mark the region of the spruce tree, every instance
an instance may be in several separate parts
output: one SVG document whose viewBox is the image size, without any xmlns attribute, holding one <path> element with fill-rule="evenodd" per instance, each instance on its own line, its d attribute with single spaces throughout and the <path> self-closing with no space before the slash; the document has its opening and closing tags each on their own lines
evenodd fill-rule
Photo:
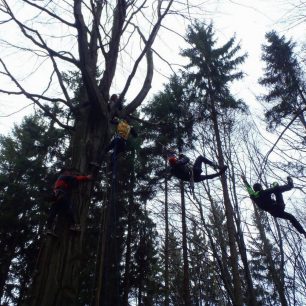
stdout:
<svg viewBox="0 0 306 306">
<path fill-rule="evenodd" d="M 48 201 L 49 197 L 52 193 L 52 186 L 54 182 L 54 169 L 58 169 L 57 161 L 63 159 L 66 150 L 64 133 L 54 126 L 54 122 L 47 122 L 41 119 L 41 112 L 36 115 L 24 118 L 20 126 L 15 126 L 9 136 L 1 136 L 0 141 L 0 183 L 1 187 L 0 192 L 1 209 L 0 214 L 0 248 L 5 251 L 0 254 L 1 269 L 0 278 L 0 299 L 4 297 L 8 298 L 15 304 L 25 303 L 30 293 L 28 289 L 31 282 L 32 277 L 36 272 L 36 260 L 40 249 L 47 216 L 50 205 Z"/>
<path fill-rule="evenodd" d="M 306 127 L 305 113 L 306 103 L 306 94 L 305 73 L 297 55 L 295 52 L 296 44 L 291 40 L 287 40 L 284 36 L 280 36 L 276 31 L 272 31 L 266 34 L 267 43 L 262 48 L 263 53 L 262 58 L 265 63 L 264 75 L 259 81 L 260 84 L 267 88 L 268 92 L 261 97 L 267 104 L 269 108 L 266 112 L 265 115 L 270 128 L 275 128 L 281 123 L 287 122 L 284 119 L 291 118 L 295 115 L 298 115 L 299 120 L 305 129 Z"/>
<path fill-rule="evenodd" d="M 182 55 L 188 58 L 189 63 L 186 67 L 186 76 L 189 81 L 188 89 L 195 93 L 196 100 L 195 104 L 199 114 L 199 119 L 208 119 L 216 141 L 216 150 L 219 164 L 222 168 L 225 164 L 224 150 L 222 144 L 222 124 L 227 121 L 226 114 L 229 109 L 235 109 L 243 111 L 247 108 L 242 100 L 237 99 L 231 94 L 230 85 L 233 82 L 242 78 L 244 74 L 239 70 L 239 66 L 244 62 L 246 55 L 239 55 L 240 45 L 235 43 L 235 37 L 233 37 L 221 47 L 216 46 L 217 42 L 212 24 L 208 25 L 197 22 L 194 25 L 189 27 L 187 33 L 187 40 L 192 47 L 182 51 Z M 239 254 L 237 248 L 237 230 L 235 226 L 235 216 L 228 189 L 228 183 L 226 178 L 226 174 L 222 174 L 221 180 L 226 218 L 230 252 L 230 264 L 232 272 L 232 279 L 234 290 L 233 303 L 237 305 L 242 305 L 243 301 L 241 290 L 242 282 L 239 270 Z M 249 304 L 256 305 L 256 299 L 251 282 L 248 288 L 249 300 Z"/>
</svg>

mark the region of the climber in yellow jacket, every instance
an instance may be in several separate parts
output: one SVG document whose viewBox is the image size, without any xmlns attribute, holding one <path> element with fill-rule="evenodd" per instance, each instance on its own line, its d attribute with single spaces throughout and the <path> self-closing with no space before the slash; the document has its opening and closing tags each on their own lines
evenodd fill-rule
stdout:
<svg viewBox="0 0 306 306">
<path fill-rule="evenodd" d="M 128 139 L 130 134 L 135 137 L 137 137 L 137 134 L 134 128 L 129 124 L 127 120 L 114 117 L 111 122 L 112 124 L 116 124 L 117 125 L 116 130 L 116 132 L 111 142 L 107 148 L 106 147 L 106 152 L 113 150 L 111 158 L 113 160 L 121 153 L 125 151 L 126 144 L 127 140 Z"/>
</svg>

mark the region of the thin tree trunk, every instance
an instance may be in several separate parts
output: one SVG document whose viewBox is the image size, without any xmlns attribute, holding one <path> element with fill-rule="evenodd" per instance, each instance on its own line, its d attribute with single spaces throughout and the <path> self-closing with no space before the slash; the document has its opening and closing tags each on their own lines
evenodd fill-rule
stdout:
<svg viewBox="0 0 306 306">
<path fill-rule="evenodd" d="M 234 298 L 232 281 L 227 267 L 226 252 L 223 241 L 223 238 L 219 239 L 221 245 L 220 245 L 222 252 L 222 258 L 220 258 L 220 256 L 215 245 L 211 232 L 210 228 L 207 225 L 204 216 L 204 214 L 201 203 L 197 203 L 199 204 L 200 214 L 201 220 L 206 231 L 210 242 L 213 254 L 219 268 L 220 272 L 221 279 L 223 280 L 224 286 L 232 302 L 234 303 Z M 212 206 L 212 210 L 215 220 L 215 211 L 214 204 L 211 197 L 209 193 L 208 193 Z M 219 230 L 218 233 L 219 235 Z"/>
<path fill-rule="evenodd" d="M 255 218 L 259 231 L 261 239 L 263 243 L 264 253 L 266 256 L 267 261 L 268 269 L 272 277 L 272 280 L 279 296 L 280 304 L 283 306 L 288 306 L 287 300 L 285 294 L 285 290 L 284 285 L 281 280 L 280 274 L 278 273 L 273 260 L 272 251 L 272 247 L 266 236 L 265 231 L 261 222 L 259 213 L 256 207 L 254 205 L 255 214 Z"/>
<path fill-rule="evenodd" d="M 166 177 L 165 182 L 165 252 L 164 250 L 165 263 L 165 306 L 169 306 L 170 299 L 169 298 L 169 229 L 168 210 L 168 180 Z M 165 160 L 165 167 L 167 167 L 167 160 Z"/>
<path fill-rule="evenodd" d="M 119 210 L 117 190 L 118 182 L 118 159 L 113 158 L 112 163 L 112 171 L 111 190 L 109 202 L 109 207 L 110 213 L 108 226 L 106 232 L 106 245 L 104 258 L 103 275 L 103 281 L 100 294 L 100 306 L 121 306 L 120 299 L 120 257 L 118 228 L 120 211 Z M 113 156 L 116 156 L 116 147 L 115 147 Z"/>
<path fill-rule="evenodd" d="M 221 176 L 221 182 L 223 194 L 225 209 L 226 221 L 229 240 L 230 255 L 230 262 L 232 270 L 233 278 L 234 295 L 235 299 L 235 305 L 242 306 L 242 294 L 241 281 L 239 273 L 238 260 L 238 253 L 236 245 L 236 232 L 234 220 L 234 213 L 229 194 L 228 190 L 228 186 L 225 174 L 224 172 Z M 224 166 L 224 159 L 219 128 L 218 124 L 217 115 L 214 104 L 214 101 L 211 101 L 212 106 L 212 110 L 211 114 L 216 141 L 217 146 L 218 158 L 219 165 L 222 167 Z"/>
<path fill-rule="evenodd" d="M 238 201 L 237 197 L 235 177 L 233 173 L 232 177 L 233 179 L 233 186 L 234 202 L 236 215 L 235 222 L 236 220 L 237 233 L 237 237 L 238 245 L 242 261 L 244 268 L 245 277 L 247 285 L 247 296 L 248 305 L 251 306 L 255 306 L 258 304 L 255 293 L 254 288 L 253 282 L 249 266 L 247 255 L 247 251 L 244 239 L 244 236 L 241 227 L 241 221 L 240 214 L 238 206 Z"/>
<path fill-rule="evenodd" d="M 188 259 L 187 238 L 187 234 L 186 213 L 185 199 L 184 186 L 184 182 L 180 180 L 181 207 L 182 209 L 182 238 L 183 260 L 183 295 L 185 306 L 191 306 L 190 288 L 189 279 L 189 266 Z"/>
</svg>

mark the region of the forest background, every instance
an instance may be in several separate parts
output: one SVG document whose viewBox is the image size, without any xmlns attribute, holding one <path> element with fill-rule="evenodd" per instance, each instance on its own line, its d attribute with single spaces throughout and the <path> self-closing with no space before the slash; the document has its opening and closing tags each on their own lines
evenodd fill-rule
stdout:
<svg viewBox="0 0 306 306">
<path fill-rule="evenodd" d="M 222 13 L 242 6 L 232 2 L 218 1 L 219 14 L 208 11 L 216 2 L 135 1 L 68 1 L 63 5 L 56 2 L 1 1 L 1 97 L 19 110 L 27 98 L 35 108 L 9 133 L 1 137 L 0 177 L 1 215 L 1 266 L 0 285 L 1 303 L 12 305 L 163 305 L 305 305 L 305 240 L 285 221 L 276 220 L 256 209 L 248 198 L 239 177 L 244 173 L 251 182 L 259 180 L 266 186 L 275 181 L 285 183 L 287 174 L 294 178 L 295 188 L 286 195 L 286 208 L 306 226 L 305 207 L 305 42 L 303 38 L 305 1 L 271 2 L 284 5 L 284 15 L 263 40 L 254 44 L 256 33 L 247 31 L 245 40 L 253 43 L 244 48 L 244 41 L 225 24 L 218 27 L 218 18 L 226 19 Z M 57 228 L 59 239 L 47 238 L 44 234 L 51 190 L 59 170 L 63 165 L 72 165 L 84 173 L 95 173 L 95 184 L 81 187 L 74 195 L 82 226 L 82 235 L 74 236 L 67 230 L 65 221 L 59 218 Z M 229 170 L 220 178 L 196 185 L 194 197 L 190 192 L 188 185 L 164 175 L 165 163 L 162 146 L 174 146 L 194 160 L 198 154 L 203 154 L 221 165 L 228 164 Z M 112 180 L 108 163 L 109 157 L 102 154 L 113 133 L 108 119 L 113 115 L 106 107 L 109 95 L 114 92 L 119 93 L 124 104 L 121 116 L 131 115 L 145 119 L 132 121 L 140 136 L 130 140 L 127 153 L 118 160 L 116 181 Z M 89 164 L 98 161 L 101 165 L 99 172 Z M 248 57 L 264 56 L 261 60 L 248 62 Z M 152 75 L 163 75 L 164 85 Z M 169 52 L 177 41 L 179 51 Z M 180 33 L 173 25 L 183 25 Z M 245 13 L 244 19 L 253 17 Z"/>
</svg>

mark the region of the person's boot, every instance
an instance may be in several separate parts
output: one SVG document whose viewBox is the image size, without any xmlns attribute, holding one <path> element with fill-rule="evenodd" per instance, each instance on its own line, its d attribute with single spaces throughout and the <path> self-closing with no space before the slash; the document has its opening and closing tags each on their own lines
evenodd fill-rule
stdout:
<svg viewBox="0 0 306 306">
<path fill-rule="evenodd" d="M 221 169 L 220 167 L 220 172 L 221 174 L 225 172 L 228 168 L 227 164 L 226 166 L 225 164 Z"/>
<path fill-rule="evenodd" d="M 293 180 L 289 175 L 287 178 L 288 185 L 291 187 L 294 187 Z"/>
</svg>

